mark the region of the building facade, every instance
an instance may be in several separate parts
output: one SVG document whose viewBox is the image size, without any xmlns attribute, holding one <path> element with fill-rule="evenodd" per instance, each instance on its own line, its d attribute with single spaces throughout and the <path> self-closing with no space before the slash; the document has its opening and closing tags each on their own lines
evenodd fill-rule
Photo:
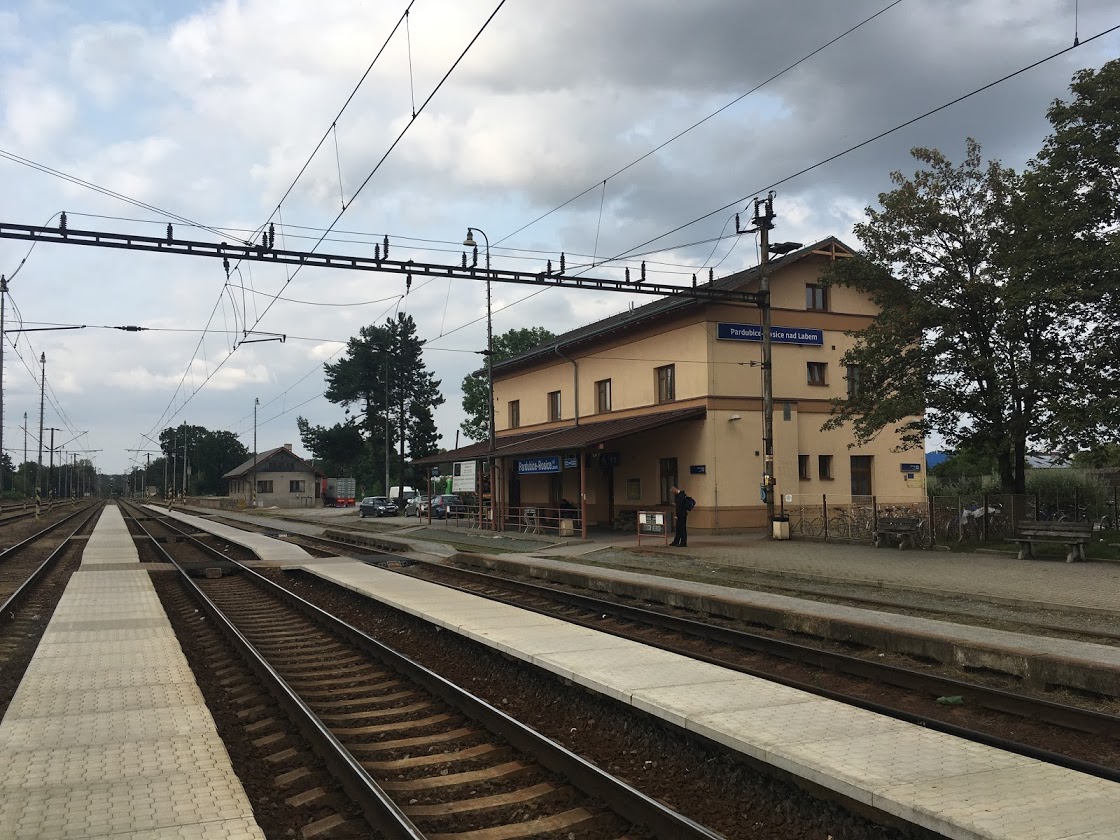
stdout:
<svg viewBox="0 0 1120 840">
<path fill-rule="evenodd" d="M 679 486 L 697 501 L 688 523 L 699 532 L 724 532 L 766 527 L 766 507 L 759 490 L 763 472 L 763 435 L 760 310 L 755 306 L 672 299 L 661 300 L 568 333 L 493 368 L 496 446 L 493 454 L 495 501 L 505 522 L 516 522 L 519 508 L 556 507 L 562 498 L 579 505 L 584 525 L 616 524 L 637 512 L 671 506 L 670 487 Z M 871 500 L 910 503 L 924 497 L 924 451 L 895 452 L 901 441 L 887 428 L 869 445 L 855 447 L 850 427 L 822 432 L 834 399 L 859 386 L 859 370 L 845 368 L 840 360 L 855 339 L 847 333 L 864 329 L 876 314 L 873 304 L 855 290 L 823 287 L 819 278 L 831 261 L 851 256 L 851 251 L 833 237 L 770 262 L 776 507 L 821 503 L 822 497 L 842 502 Z M 760 272 L 755 268 L 713 282 L 717 287 L 757 291 Z M 485 442 L 416 463 L 490 457 Z"/>
<path fill-rule="evenodd" d="M 319 480 L 323 474 L 306 461 L 293 453 L 291 443 L 260 453 L 222 476 L 229 482 L 228 496 L 247 506 L 252 506 L 254 495 L 257 507 L 269 507 L 290 508 L 319 506 L 321 497 L 321 484 Z M 255 482 L 256 493 L 252 493 Z"/>
</svg>

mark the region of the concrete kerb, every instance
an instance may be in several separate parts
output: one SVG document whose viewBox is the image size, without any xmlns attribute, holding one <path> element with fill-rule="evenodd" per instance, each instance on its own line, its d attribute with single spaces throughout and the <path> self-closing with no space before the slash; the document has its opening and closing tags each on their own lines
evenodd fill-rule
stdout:
<svg viewBox="0 0 1120 840">
<path fill-rule="evenodd" d="M 1010 675 L 1036 687 L 1059 686 L 1120 698 L 1120 657 L 1114 663 L 1075 655 L 1079 650 L 1115 654 L 1115 650 L 1106 646 L 1048 640 L 924 619 L 911 619 L 902 616 L 721 587 L 710 584 L 659 584 L 638 573 L 620 572 L 598 576 L 596 570 L 528 556 L 504 555 L 500 557 L 459 553 L 450 561 L 489 570 L 528 575 L 549 582 L 578 586 L 618 596 L 660 603 L 838 642 L 908 655 L 966 668 L 990 670 Z"/>
</svg>

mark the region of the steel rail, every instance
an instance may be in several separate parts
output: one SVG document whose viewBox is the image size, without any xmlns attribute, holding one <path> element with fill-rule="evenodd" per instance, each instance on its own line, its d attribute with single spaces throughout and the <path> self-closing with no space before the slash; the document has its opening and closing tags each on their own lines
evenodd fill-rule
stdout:
<svg viewBox="0 0 1120 840">
<path fill-rule="evenodd" d="M 299 696 L 214 603 L 206 595 L 134 514 L 129 515 L 159 553 L 178 570 L 182 581 L 204 611 L 242 656 L 251 669 L 266 686 L 347 793 L 358 805 L 372 826 L 393 840 L 424 840 L 424 836 L 320 720 Z M 228 557 L 189 535 L 183 534 L 195 544 L 229 561 Z"/>
<path fill-rule="evenodd" d="M 243 565 L 242 571 L 268 592 L 319 622 L 333 632 L 399 672 L 536 760 L 543 766 L 569 780 L 582 791 L 605 802 L 619 815 L 631 822 L 646 826 L 663 840 L 724 840 L 723 836 L 685 817 L 603 770 L 417 662 Z M 187 534 L 183 535 L 226 561 L 230 558 Z M 182 533 L 179 522 L 162 524 Z"/>
<path fill-rule="evenodd" d="M 571 593 L 536 584 L 509 580 L 484 573 L 455 567 L 454 571 L 485 581 L 488 585 L 516 590 L 602 615 L 609 615 L 817 667 L 821 667 L 914 690 L 946 695 L 968 695 L 973 701 L 993 710 L 1098 734 L 1120 733 L 1120 717 L 952 679 L 933 676 L 785 641 Z M 640 640 L 645 644 L 778 683 L 887 716 L 1119 783 L 1119 769 L 1081 760 L 917 714 L 910 713 L 827 689 L 681 648 L 667 642 Z M 633 638 L 623 630 L 602 627 L 599 623 L 566 616 L 562 620 L 624 638 Z M 437 584 L 502 603 L 502 598 L 450 584 Z M 518 607 L 557 618 L 545 609 L 517 603 Z"/>
<path fill-rule="evenodd" d="M 54 524 L 3 552 L 0 556 L 2 558 L 28 545 L 88 510 L 89 514 L 78 526 L 35 570 L 0 606 L 0 625 L 11 619 L 15 611 L 29 595 L 35 586 L 49 571 L 63 551 L 80 531 L 99 513 L 103 503 L 78 510 L 59 522 Z"/>
</svg>

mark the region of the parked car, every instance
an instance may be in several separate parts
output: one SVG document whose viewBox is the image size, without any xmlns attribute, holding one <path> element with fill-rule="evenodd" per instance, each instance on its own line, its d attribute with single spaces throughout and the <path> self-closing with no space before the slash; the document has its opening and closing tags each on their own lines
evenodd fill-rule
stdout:
<svg viewBox="0 0 1120 840">
<path fill-rule="evenodd" d="M 385 516 L 395 516 L 398 510 L 396 504 L 386 497 L 367 497 L 362 499 L 359 508 L 359 514 L 360 518 L 365 518 L 368 516 L 380 517 Z"/>
<path fill-rule="evenodd" d="M 461 499 L 455 495 L 440 495 L 432 498 L 430 503 L 431 511 L 431 515 L 433 519 L 446 519 L 449 514 L 458 514 L 466 512 L 466 508 Z"/>
<path fill-rule="evenodd" d="M 405 517 L 416 516 L 426 515 L 426 507 L 428 499 L 427 495 L 416 495 L 409 499 L 404 508 L 404 513 Z"/>
</svg>

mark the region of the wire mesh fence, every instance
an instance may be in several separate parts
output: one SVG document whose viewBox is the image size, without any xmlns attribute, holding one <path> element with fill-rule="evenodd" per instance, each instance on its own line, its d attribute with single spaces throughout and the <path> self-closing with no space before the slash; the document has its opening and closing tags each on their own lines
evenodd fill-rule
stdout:
<svg viewBox="0 0 1120 840">
<path fill-rule="evenodd" d="M 1013 541 L 1020 522 L 1046 521 L 1091 523 L 1094 531 L 1117 531 L 1117 498 L 1120 488 L 1113 487 L 1098 494 L 1060 493 L 997 494 L 984 493 L 930 496 L 919 500 L 882 498 L 873 496 L 793 495 L 784 497 L 783 513 L 789 517 L 790 538 L 872 544 L 881 519 L 912 522 L 915 532 L 914 544 L 924 547 L 962 543 L 1001 542 Z"/>
</svg>

